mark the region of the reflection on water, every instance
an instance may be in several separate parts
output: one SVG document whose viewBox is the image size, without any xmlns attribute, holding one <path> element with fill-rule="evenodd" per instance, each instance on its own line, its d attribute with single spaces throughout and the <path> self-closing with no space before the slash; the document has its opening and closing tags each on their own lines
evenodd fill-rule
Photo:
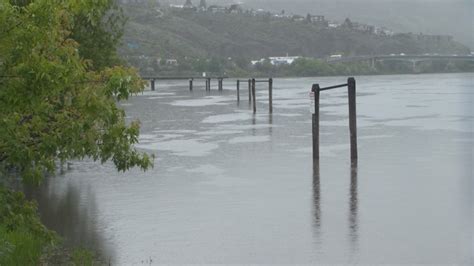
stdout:
<svg viewBox="0 0 474 266">
<path fill-rule="evenodd" d="M 349 204 L 350 208 L 349 219 L 349 225 L 350 237 L 351 247 L 353 251 L 357 250 L 358 242 L 358 202 L 357 171 L 358 173 L 357 161 L 351 165 L 350 176 L 350 199 Z"/>
<path fill-rule="evenodd" d="M 268 116 L 268 122 L 269 126 L 268 128 L 269 132 L 269 136 L 271 137 L 273 132 L 273 115 L 271 112 Z"/>
<path fill-rule="evenodd" d="M 349 234 L 351 250 L 356 253 L 358 247 L 358 196 L 357 177 L 358 167 L 357 162 L 351 164 L 350 171 L 350 182 L 349 205 Z M 320 243 L 322 241 L 321 234 L 322 217 L 321 206 L 321 193 L 320 182 L 321 178 L 320 173 L 320 165 L 319 160 L 313 160 L 313 175 L 312 190 L 313 194 L 312 198 L 313 212 L 313 226 L 316 240 Z"/>
<path fill-rule="evenodd" d="M 107 262 L 112 262 L 113 254 L 106 250 L 100 230 L 97 226 L 97 221 L 96 217 L 98 212 L 95 196 L 90 185 L 85 188 L 73 183 L 72 179 L 63 186 L 59 186 L 55 179 L 62 179 L 63 175 L 56 178 L 46 178 L 40 187 L 24 186 L 24 192 L 27 198 L 31 200 L 35 200 L 38 204 L 38 208 L 42 222 L 49 228 L 57 232 L 64 240 L 64 245 L 69 248 L 84 247 L 94 250 L 99 253 L 102 259 Z"/>
<path fill-rule="evenodd" d="M 313 181 L 312 185 L 313 189 L 313 210 L 314 214 L 313 216 L 314 220 L 313 223 L 315 231 L 316 237 L 316 239 L 320 240 L 321 228 L 321 205 L 320 184 L 320 176 L 319 161 L 314 159 L 313 164 Z"/>
</svg>

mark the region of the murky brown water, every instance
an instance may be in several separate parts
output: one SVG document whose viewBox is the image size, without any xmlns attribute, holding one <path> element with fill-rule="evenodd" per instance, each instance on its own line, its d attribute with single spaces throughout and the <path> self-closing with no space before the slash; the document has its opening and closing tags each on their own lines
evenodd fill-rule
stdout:
<svg viewBox="0 0 474 266">
<path fill-rule="evenodd" d="M 157 91 L 143 93 L 123 105 L 128 115 L 142 121 L 141 149 L 157 154 L 155 168 L 145 173 L 135 170 L 124 174 L 118 173 L 110 164 L 102 165 L 90 162 L 73 162 L 64 174 L 47 180 L 40 192 L 33 195 L 38 199 L 44 222 L 67 238 L 71 244 L 80 244 L 94 247 L 113 263 L 118 265 L 172 263 L 374 263 L 409 263 L 468 264 L 473 262 L 473 186 L 472 179 L 474 74 L 439 74 L 433 75 L 377 76 L 356 77 L 358 84 L 357 102 L 359 146 L 359 161 L 357 169 L 350 166 L 346 91 L 342 89 L 321 93 L 321 160 L 319 165 L 313 165 L 311 153 L 311 119 L 308 94 L 312 83 L 319 83 L 323 86 L 343 83 L 346 78 L 275 79 L 274 114 L 268 114 L 266 85 L 259 84 L 257 96 L 259 102 L 257 116 L 252 114 L 247 99 L 246 90 L 242 90 L 240 106 L 236 104 L 235 82 L 226 80 L 224 93 L 214 90 L 208 95 L 202 86 L 189 93 L 186 82 L 169 82 L 158 84 Z"/>
</svg>

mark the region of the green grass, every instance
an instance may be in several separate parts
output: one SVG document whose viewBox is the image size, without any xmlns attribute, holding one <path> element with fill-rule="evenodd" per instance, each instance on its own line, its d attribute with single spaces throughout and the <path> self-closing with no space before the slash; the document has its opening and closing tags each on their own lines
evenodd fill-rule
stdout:
<svg viewBox="0 0 474 266">
<path fill-rule="evenodd" d="M 56 242 L 57 238 L 56 234 L 46 228 L 41 222 L 38 215 L 36 205 L 32 202 L 25 199 L 23 193 L 9 190 L 0 186 L 0 265 L 37 265 L 46 247 L 53 246 Z"/>
<path fill-rule="evenodd" d="M 10 231 L 3 227 L 0 227 L 0 265 L 36 265 L 43 253 L 43 248 L 46 242 L 45 239 L 30 232 L 18 230 Z"/>
<path fill-rule="evenodd" d="M 94 263 L 94 254 L 90 251 L 86 249 L 82 248 L 77 248 L 79 249 L 75 249 L 72 254 L 72 261 L 74 265 L 88 266 L 92 266 Z"/>
</svg>

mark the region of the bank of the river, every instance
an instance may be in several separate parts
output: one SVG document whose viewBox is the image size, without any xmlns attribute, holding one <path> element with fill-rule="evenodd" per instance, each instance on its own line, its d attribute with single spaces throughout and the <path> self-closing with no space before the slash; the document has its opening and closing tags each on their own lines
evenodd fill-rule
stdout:
<svg viewBox="0 0 474 266">
<path fill-rule="evenodd" d="M 268 61 L 251 66 L 239 66 L 236 64 L 228 64 L 210 61 L 208 64 L 215 64 L 219 67 L 217 69 L 211 65 L 207 67 L 196 67 L 191 63 L 184 62 L 183 65 L 179 65 L 175 67 L 169 67 L 154 71 L 150 69 L 141 70 L 141 74 L 145 76 L 195 76 L 205 72 L 214 75 L 237 76 L 264 76 L 283 77 L 287 78 L 292 77 L 338 76 L 355 75 L 389 75 L 414 74 L 453 73 L 474 72 L 474 62 L 450 61 L 419 62 L 414 66 L 412 62 L 391 62 L 387 63 L 377 62 L 374 66 L 364 62 L 334 63 L 329 63 L 324 60 L 318 59 L 303 58 L 295 60 L 291 65 L 273 65 Z"/>
<path fill-rule="evenodd" d="M 4 187 L 0 186 L 0 265 L 94 265 L 102 264 L 99 257 L 89 250 L 84 248 L 66 248 L 57 233 L 47 228 L 41 221 L 37 211 L 36 202 L 27 200 L 22 192 L 13 191 Z"/>
<path fill-rule="evenodd" d="M 227 72 L 216 74 L 211 74 L 218 76 L 222 75 L 223 76 L 236 78 L 261 77 L 286 78 L 296 78 L 319 77 L 327 77 L 350 76 L 388 76 L 403 75 L 407 75 L 440 74 L 463 74 L 474 73 L 474 67 L 471 69 L 464 69 L 449 71 L 438 71 L 416 72 L 411 71 L 391 72 L 372 71 L 358 72 L 351 72 L 351 71 L 340 73 L 341 72 L 329 73 L 313 73 L 315 74 L 302 72 L 296 73 L 280 73 L 252 71 L 247 71 Z M 186 77 L 199 76 L 203 73 L 191 72 L 172 71 L 170 72 L 164 72 L 148 74 L 141 74 L 147 76 L 168 77 L 166 76 L 179 77 Z"/>
</svg>

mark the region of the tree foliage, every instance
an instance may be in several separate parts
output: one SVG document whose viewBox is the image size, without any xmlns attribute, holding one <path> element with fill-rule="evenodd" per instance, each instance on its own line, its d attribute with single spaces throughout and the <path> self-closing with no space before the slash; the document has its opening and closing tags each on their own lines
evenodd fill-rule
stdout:
<svg viewBox="0 0 474 266">
<path fill-rule="evenodd" d="M 102 69 L 108 66 L 120 64 L 116 48 L 119 43 L 122 36 L 126 18 L 121 8 L 116 4 L 114 0 L 102 0 L 98 1 L 78 1 L 74 2 L 74 12 L 71 38 L 75 40 L 79 43 L 79 53 L 81 57 L 92 61 L 92 67 L 95 69 Z"/>
<path fill-rule="evenodd" d="M 98 19 L 108 6 L 109 0 L 37 0 L 20 7 L 5 0 L 0 0 L 0 173 L 17 171 L 25 181 L 39 182 L 46 173 L 53 172 L 58 164 L 68 160 L 89 157 L 102 162 L 111 160 L 119 170 L 124 170 L 137 166 L 145 169 L 151 166 L 151 157 L 134 149 L 133 144 L 137 142 L 139 131 L 139 122 L 126 123 L 124 111 L 117 107 L 116 102 L 127 99 L 131 94 L 141 91 L 144 85 L 135 70 L 118 66 L 106 67 L 107 59 L 97 66 L 92 60 L 101 57 L 92 53 L 84 58 L 81 53 L 81 44 L 74 37 L 73 30 L 77 28 L 77 18 L 86 19 L 90 25 L 98 25 Z"/>
</svg>

